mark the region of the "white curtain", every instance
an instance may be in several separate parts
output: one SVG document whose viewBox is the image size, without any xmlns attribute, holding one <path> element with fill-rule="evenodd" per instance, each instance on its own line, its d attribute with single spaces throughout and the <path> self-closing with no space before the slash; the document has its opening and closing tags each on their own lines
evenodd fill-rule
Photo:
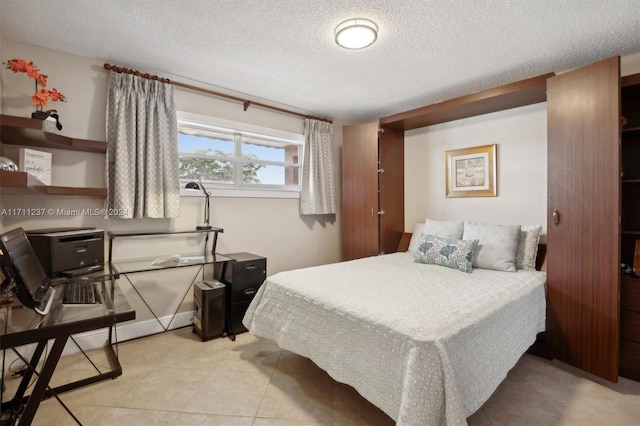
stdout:
<svg viewBox="0 0 640 426">
<path fill-rule="evenodd" d="M 107 216 L 123 218 L 173 218 L 179 215 L 180 200 L 179 165 L 177 131 L 177 120 L 172 85 L 128 74 L 116 73 L 112 71 L 110 75 L 107 105 L 107 120 L 106 129 L 108 146 L 107 151 Z"/>
<path fill-rule="evenodd" d="M 300 210 L 300 215 L 313 215 L 336 214 L 335 182 L 333 152 L 333 123 L 312 119 L 305 119 L 305 142 Z"/>
</svg>

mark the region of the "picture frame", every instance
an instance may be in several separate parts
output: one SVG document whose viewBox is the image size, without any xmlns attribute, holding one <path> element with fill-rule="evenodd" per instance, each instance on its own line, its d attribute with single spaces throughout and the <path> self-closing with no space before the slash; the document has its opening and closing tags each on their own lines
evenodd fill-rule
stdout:
<svg viewBox="0 0 640 426">
<path fill-rule="evenodd" d="M 446 151 L 445 156 L 446 179 L 445 186 L 447 198 L 470 197 L 493 197 L 497 196 L 496 182 L 496 160 L 497 144 L 480 146 Z"/>
</svg>

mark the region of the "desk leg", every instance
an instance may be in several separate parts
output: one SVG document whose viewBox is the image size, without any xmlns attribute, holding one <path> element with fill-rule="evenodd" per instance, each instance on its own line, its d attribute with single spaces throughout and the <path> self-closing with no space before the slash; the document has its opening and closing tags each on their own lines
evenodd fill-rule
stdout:
<svg viewBox="0 0 640 426">
<path fill-rule="evenodd" d="M 93 376 L 52 388 L 46 391 L 44 397 L 47 398 L 55 394 L 60 394 L 84 386 L 108 379 L 114 379 L 122 374 L 122 368 L 111 344 L 107 343 L 104 348 L 110 364 L 110 370 L 104 373 L 97 374 Z"/>
<path fill-rule="evenodd" d="M 225 331 L 226 337 L 235 342 L 236 337 L 232 330 L 231 326 L 230 307 L 231 303 L 229 303 L 230 297 L 228 293 L 230 290 L 230 286 L 224 281 L 224 277 L 226 277 L 226 272 L 228 265 L 229 261 L 223 261 L 220 276 L 219 278 L 214 275 L 214 279 L 217 279 L 222 282 L 225 286 L 225 315 L 224 313 Z"/>
<path fill-rule="evenodd" d="M 42 342 L 39 342 L 34 353 L 28 363 L 27 368 L 16 391 L 14 396 L 11 400 L 3 402 L 0 411 L 1 413 L 10 412 L 18 412 L 24 404 L 25 397 L 24 396 L 28 388 L 39 361 L 47 345 L 46 341 Z M 26 359 L 21 356 L 18 352 L 16 352 L 21 359 L 26 362 Z"/>
<path fill-rule="evenodd" d="M 20 419 L 19 425 L 30 425 L 43 398 L 55 369 L 68 339 L 68 336 L 60 336 L 55 339 L 51 351 L 47 357 L 42 370 L 27 403 Z M 38 344 L 39 349 L 42 343 Z"/>
<path fill-rule="evenodd" d="M 214 232 L 214 237 L 212 247 L 212 253 L 215 259 L 216 247 L 217 249 L 218 232 Z"/>
<path fill-rule="evenodd" d="M 47 342 L 46 341 L 42 342 L 39 342 L 34 353 L 31 358 L 28 366 L 26 371 L 14 396 L 14 400 L 22 400 L 31 380 L 31 379 L 44 350 L 47 346 Z"/>
</svg>

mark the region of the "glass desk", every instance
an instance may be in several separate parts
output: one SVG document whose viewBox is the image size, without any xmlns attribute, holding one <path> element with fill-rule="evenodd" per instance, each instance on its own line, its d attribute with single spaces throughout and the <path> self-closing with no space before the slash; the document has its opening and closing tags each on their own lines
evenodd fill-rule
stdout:
<svg viewBox="0 0 640 426">
<path fill-rule="evenodd" d="M 200 253 L 188 253 L 179 255 L 180 260 L 176 262 L 172 261 L 163 261 L 173 256 L 164 256 L 148 257 L 132 259 L 118 260 L 112 261 L 111 267 L 113 268 L 114 273 L 121 274 L 129 274 L 143 272 L 147 272 L 159 270 L 193 266 L 214 265 L 218 263 L 232 261 L 228 257 L 218 254 L 207 253 L 204 256 L 201 251 Z M 159 262 L 154 264 L 154 260 Z"/>
<path fill-rule="evenodd" d="M 213 227 L 211 229 L 203 230 L 186 230 L 164 231 L 119 232 L 108 232 L 109 239 L 108 260 L 109 264 L 113 262 L 113 250 L 114 240 L 131 237 L 135 237 L 139 238 L 149 236 L 162 236 L 186 234 L 205 234 L 206 238 L 204 246 L 204 253 L 208 252 L 208 243 L 210 234 L 213 234 L 212 246 L 210 252 L 211 254 L 215 255 L 217 244 L 218 234 L 224 232 L 223 228 Z"/>
<path fill-rule="evenodd" d="M 154 260 L 166 259 L 166 256 L 119 260 L 111 262 L 111 269 L 120 277 L 125 279 L 138 296 L 148 311 L 152 314 L 156 321 L 164 331 L 168 331 L 171 327 L 177 315 L 180 308 L 185 301 L 199 276 L 204 277 L 204 267 L 207 265 L 212 265 L 214 269 L 213 276 L 220 275 L 216 271 L 232 259 L 216 253 L 207 252 L 203 255 L 201 251 L 200 253 L 195 253 L 181 254 L 179 262 L 162 262 L 154 264 Z M 150 294 L 148 290 L 141 289 L 136 284 L 132 278 L 133 274 L 180 268 L 186 267 L 196 267 L 192 273 L 192 277 L 186 281 L 188 285 L 184 286 L 184 290 L 175 310 L 170 317 L 168 323 L 161 318 L 153 307 L 148 301 L 149 297 L 155 296 L 155 288 Z"/>
<path fill-rule="evenodd" d="M 113 275 L 98 277 L 94 276 L 85 281 L 93 282 L 99 292 L 102 303 L 91 305 L 62 305 L 63 292 L 62 282 L 54 283 L 56 290 L 55 298 L 49 313 L 44 316 L 37 314 L 34 310 L 6 305 L 0 309 L 0 349 L 4 350 L 28 344 L 37 343 L 35 351 L 30 360 L 26 371 L 14 396 L 11 400 L 2 403 L 2 413 L 19 412 L 19 425 L 27 425 L 31 423 L 40 403 L 44 398 L 109 378 L 114 378 L 122 374 L 122 369 L 112 346 L 112 327 L 118 323 L 135 319 L 135 312 L 131 307 L 117 285 Z M 54 388 L 49 388 L 49 382 L 57 365 L 66 343 L 73 334 L 94 330 L 109 327 L 109 336 L 105 346 L 111 369 L 110 371 Z M 24 395 L 50 338 L 54 342 L 46 358 L 30 395 Z"/>
</svg>

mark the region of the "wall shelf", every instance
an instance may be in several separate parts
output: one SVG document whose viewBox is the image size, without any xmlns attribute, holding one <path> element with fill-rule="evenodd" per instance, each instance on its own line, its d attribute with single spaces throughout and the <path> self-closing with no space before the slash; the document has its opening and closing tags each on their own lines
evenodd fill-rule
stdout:
<svg viewBox="0 0 640 426">
<path fill-rule="evenodd" d="M 106 197 L 107 193 L 107 189 L 98 187 L 69 187 L 55 186 L 39 185 L 35 185 L 33 189 L 44 194 L 49 195 L 62 195 L 85 196 L 102 197 Z"/>
<path fill-rule="evenodd" d="M 26 172 L 18 171 L 13 172 L 0 170 L 0 193 L 7 194 L 16 194 L 25 193 L 25 191 L 31 191 L 49 195 L 64 195 L 87 196 L 104 197 L 108 194 L 106 188 L 92 187 L 74 187 L 52 186 L 44 185 L 34 177 Z"/>
<path fill-rule="evenodd" d="M 32 187 L 39 182 L 39 181 L 32 176 L 25 172 L 18 171 L 12 172 L 10 171 L 0 170 L 0 187 L 5 188 L 25 188 Z"/>
<path fill-rule="evenodd" d="M 10 145 L 20 145 L 36 147 L 60 149 L 102 153 L 106 153 L 107 143 L 102 141 L 79 139 L 70 137 L 55 133 L 55 124 L 51 122 L 29 118 L 4 115 L 0 115 L 0 133 L 2 143 Z"/>
<path fill-rule="evenodd" d="M 89 140 L 73 138 L 55 133 L 55 124 L 51 122 L 29 118 L 4 115 L 0 115 L 0 135 L 2 144 L 89 152 L 106 153 L 107 143 L 102 141 Z M 69 187 L 45 185 L 34 177 L 23 171 L 11 172 L 0 170 L 0 193 L 9 194 L 19 194 L 28 191 L 49 195 L 62 195 L 106 197 L 107 189 L 103 187 Z"/>
<path fill-rule="evenodd" d="M 379 119 L 380 127 L 402 130 L 409 130 L 470 117 L 514 108 L 546 101 L 546 80 L 555 74 L 550 73 L 536 77 L 509 84 L 434 104 L 386 117 Z"/>
</svg>

